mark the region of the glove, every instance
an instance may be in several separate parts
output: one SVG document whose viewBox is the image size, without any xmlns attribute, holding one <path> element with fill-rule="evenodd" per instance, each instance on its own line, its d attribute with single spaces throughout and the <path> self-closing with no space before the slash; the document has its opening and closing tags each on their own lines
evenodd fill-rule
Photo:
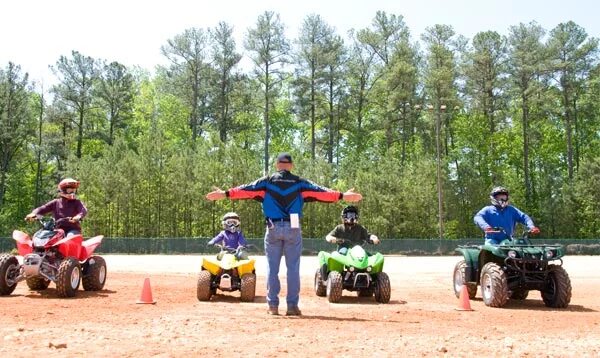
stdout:
<svg viewBox="0 0 600 358">
<path fill-rule="evenodd" d="M 373 244 L 379 244 L 380 242 L 379 238 L 375 235 L 371 235 L 370 238 L 370 239 Z"/>
<path fill-rule="evenodd" d="M 530 231 L 531 234 L 538 234 L 540 233 L 540 229 L 539 228 L 534 226 Z"/>
<path fill-rule="evenodd" d="M 216 244 L 212 242 L 209 242 L 205 245 L 209 246 L 213 246 Z"/>
<path fill-rule="evenodd" d="M 337 241 L 337 239 L 335 237 L 329 236 L 327 238 L 326 236 L 326 241 L 330 243 L 336 243 Z"/>
</svg>

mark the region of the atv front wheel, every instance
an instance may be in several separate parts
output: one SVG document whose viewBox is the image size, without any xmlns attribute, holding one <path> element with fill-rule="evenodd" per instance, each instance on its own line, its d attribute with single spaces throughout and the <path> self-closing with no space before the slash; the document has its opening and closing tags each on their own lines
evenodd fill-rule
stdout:
<svg viewBox="0 0 600 358">
<path fill-rule="evenodd" d="M 322 268 L 318 268 L 315 273 L 314 280 L 314 284 L 315 294 L 320 297 L 325 297 L 327 293 L 327 287 L 323 283 L 321 269 Z"/>
<path fill-rule="evenodd" d="M 326 293 L 329 302 L 334 303 L 338 303 L 342 296 L 343 286 L 342 277 L 340 273 L 336 271 L 331 271 L 328 276 L 328 279 L 326 289 Z"/>
<path fill-rule="evenodd" d="M 489 262 L 483 266 L 480 279 L 482 291 L 482 295 L 485 305 L 492 307 L 501 307 L 505 305 L 509 298 L 506 274 L 501 268 L 500 266 L 493 262 Z"/>
<path fill-rule="evenodd" d="M 374 292 L 375 300 L 380 303 L 387 303 L 390 301 L 391 293 L 391 288 L 390 281 L 388 276 L 385 272 L 381 272 L 377 274 L 376 284 Z"/>
<path fill-rule="evenodd" d="M 104 286 L 106 281 L 107 271 L 106 262 L 102 257 L 98 256 L 91 256 L 84 265 L 83 272 L 82 284 L 85 291 L 97 291 L 101 290 Z"/>
<path fill-rule="evenodd" d="M 60 264 L 57 275 L 56 284 L 57 293 L 59 297 L 74 297 L 77 293 L 78 288 L 81 280 L 81 270 L 79 262 L 75 259 L 70 257 L 67 258 Z"/>
<path fill-rule="evenodd" d="M 455 266 L 453 276 L 453 286 L 456 297 L 460 299 L 460 292 L 464 284 L 467 288 L 469 299 L 474 299 L 476 295 L 477 291 L 477 285 L 472 283 L 468 283 L 466 276 L 466 268 L 467 266 L 465 260 L 460 260 Z"/>
<path fill-rule="evenodd" d="M 562 266 L 553 265 L 549 265 L 548 280 L 545 289 L 540 292 L 545 305 L 548 307 L 557 308 L 565 308 L 569 305 L 572 293 L 572 288 L 569 276 Z"/>
<path fill-rule="evenodd" d="M 197 297 L 199 301 L 209 301 L 212 295 L 211 284 L 212 277 L 210 272 L 206 270 L 202 270 L 199 274 L 197 284 Z"/>
<path fill-rule="evenodd" d="M 240 297 L 242 302 L 253 302 L 255 297 L 256 275 L 252 273 L 247 273 L 249 274 L 244 274 L 241 278 L 240 293 Z"/>
<path fill-rule="evenodd" d="M 31 277 L 26 279 L 27 286 L 28 286 L 30 290 L 41 291 L 47 289 L 50 283 L 51 282 L 43 277 L 35 276 L 37 277 Z"/>
<path fill-rule="evenodd" d="M 9 295 L 15 290 L 17 283 L 13 279 L 19 274 L 19 263 L 16 257 L 12 255 L 5 254 L 0 256 L 0 295 Z"/>
</svg>

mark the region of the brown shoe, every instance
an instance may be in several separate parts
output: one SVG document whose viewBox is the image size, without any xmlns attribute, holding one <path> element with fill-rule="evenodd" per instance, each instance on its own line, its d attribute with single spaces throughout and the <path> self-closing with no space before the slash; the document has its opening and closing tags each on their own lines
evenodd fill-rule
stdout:
<svg viewBox="0 0 600 358">
<path fill-rule="evenodd" d="M 299 308 L 297 307 L 288 307 L 287 311 L 286 312 L 286 316 L 301 316 L 302 314 Z"/>
<path fill-rule="evenodd" d="M 279 315 L 278 308 L 279 307 L 273 306 L 269 306 L 267 313 L 270 315 Z"/>
</svg>

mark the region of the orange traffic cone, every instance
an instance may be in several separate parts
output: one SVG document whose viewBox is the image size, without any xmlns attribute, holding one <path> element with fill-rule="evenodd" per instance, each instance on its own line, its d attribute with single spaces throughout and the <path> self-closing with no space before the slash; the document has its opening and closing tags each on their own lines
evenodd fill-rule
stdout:
<svg viewBox="0 0 600 358">
<path fill-rule="evenodd" d="M 157 301 L 153 300 L 150 283 L 150 279 L 149 278 L 145 278 L 141 295 L 140 299 L 135 303 L 140 304 L 155 304 L 156 302 Z"/>
<path fill-rule="evenodd" d="M 456 310 L 463 311 L 473 311 L 470 305 L 470 300 L 468 292 L 467 286 L 463 284 L 459 295 L 459 305 L 456 309 Z"/>
</svg>

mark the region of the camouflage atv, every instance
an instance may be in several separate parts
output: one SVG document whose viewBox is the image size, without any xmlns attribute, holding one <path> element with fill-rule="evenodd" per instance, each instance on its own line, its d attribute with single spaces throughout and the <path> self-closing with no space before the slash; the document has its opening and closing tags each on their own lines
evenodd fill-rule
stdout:
<svg viewBox="0 0 600 358">
<path fill-rule="evenodd" d="M 484 304 L 491 307 L 503 307 L 509 299 L 518 300 L 526 299 L 530 290 L 540 290 L 543 302 L 547 307 L 558 308 L 565 308 L 569 305 L 572 293 L 572 289 L 570 279 L 566 271 L 562 266 L 562 258 L 564 254 L 564 249 L 562 245 L 533 245 L 528 237 L 528 232 L 524 233 L 522 238 L 518 239 L 511 238 L 499 229 L 496 233 L 503 233 L 507 237 L 498 245 L 461 245 L 456 250 L 464 255 L 464 260 L 459 261 L 455 266 L 453 276 L 453 286 L 455 294 L 459 297 L 462 285 L 466 285 L 470 300 L 475 297 L 478 284 L 481 288 Z"/>
</svg>

